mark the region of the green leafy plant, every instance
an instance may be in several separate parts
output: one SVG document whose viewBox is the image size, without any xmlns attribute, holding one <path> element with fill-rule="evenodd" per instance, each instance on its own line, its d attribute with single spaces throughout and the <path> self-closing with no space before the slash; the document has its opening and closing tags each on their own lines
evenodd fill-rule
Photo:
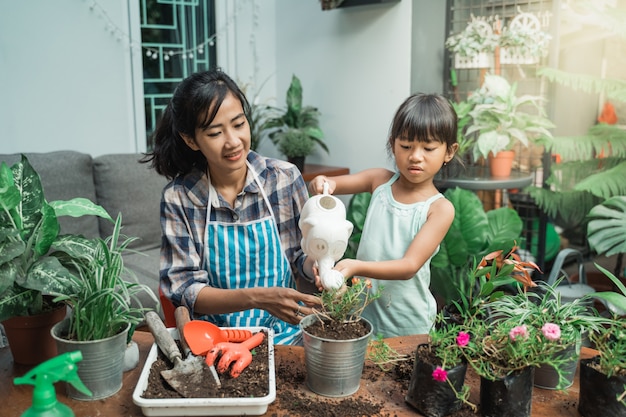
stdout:
<svg viewBox="0 0 626 417">
<path fill-rule="evenodd" d="M 527 147 L 531 143 L 543 137 L 553 137 L 549 130 L 555 126 L 546 116 L 543 106 L 544 99 L 540 96 L 526 95 L 516 96 L 517 83 L 510 84 L 505 78 L 492 74 L 487 74 L 482 86 L 471 94 L 468 100 L 474 106 L 469 113 L 471 120 L 465 134 L 470 135 L 477 131 L 478 136 L 475 141 L 473 148 L 473 154 L 475 161 L 480 157 L 487 158 L 488 154 L 508 150 L 512 150 L 517 143 Z"/>
<path fill-rule="evenodd" d="M 445 196 L 453 205 L 455 209 L 455 217 L 441 244 L 438 252 L 431 261 L 431 285 L 433 292 L 442 298 L 444 303 L 448 304 L 458 299 L 459 292 L 466 293 L 475 285 L 477 279 L 469 274 L 477 264 L 485 255 L 500 250 L 504 253 L 509 253 L 520 239 L 523 226 L 521 219 L 516 211 L 508 207 L 502 207 L 497 209 L 486 211 L 477 195 L 472 191 L 459 188 L 446 190 Z"/>
<path fill-rule="evenodd" d="M 350 285 L 346 285 L 338 289 L 324 289 L 321 294 L 322 310 L 314 313 L 329 320 L 340 322 L 351 322 L 359 320 L 364 309 L 372 302 L 380 297 L 384 288 L 381 285 L 375 293 L 369 292 L 372 287 L 370 280 L 353 277 L 351 280 Z"/>
<path fill-rule="evenodd" d="M 46 202 L 40 177 L 30 164 L 26 156 L 22 155 L 21 160 L 10 168 L 3 162 L 0 166 L 0 321 L 16 316 L 39 314 L 44 308 L 44 295 L 56 292 L 62 293 L 72 286 L 72 274 L 60 260 L 81 256 L 89 247 L 88 240 L 81 236 L 69 235 L 60 235 L 58 217 L 65 216 L 79 217 L 85 215 L 96 215 L 113 221 L 108 213 L 101 207 L 84 198 L 77 198 L 67 201 Z"/>
<path fill-rule="evenodd" d="M 293 74 L 291 82 L 286 94 L 286 108 L 281 116 L 270 118 L 264 126 L 267 129 L 274 129 L 269 134 L 272 141 L 283 154 L 289 158 L 296 157 L 306 156 L 313 150 L 315 145 L 319 145 L 328 153 L 329 151 L 327 146 L 323 140 L 324 136 L 319 124 L 320 111 L 317 108 L 303 105 L 303 91 L 300 79 Z M 298 143 L 299 138 L 305 145 Z"/>
<path fill-rule="evenodd" d="M 500 316 L 494 320 L 475 319 L 464 323 L 468 332 L 471 336 L 469 343 L 463 348 L 462 352 L 468 363 L 479 376 L 491 380 L 496 380 L 531 366 L 537 367 L 544 364 L 554 367 L 558 374 L 561 382 L 565 378 L 562 368 L 567 360 L 557 355 L 562 349 L 560 341 L 560 326 L 547 320 L 521 320 L 517 317 L 512 318 Z M 506 295 L 497 301 L 505 300 Z"/>
<path fill-rule="evenodd" d="M 480 53 L 493 53 L 498 43 L 499 36 L 494 33 L 490 23 L 485 19 L 476 17 L 472 15 L 470 20 L 462 32 L 450 36 L 445 40 L 445 45 L 448 50 L 463 57 L 472 57 Z"/>
<path fill-rule="evenodd" d="M 368 345 L 368 349 L 366 353 L 366 358 L 368 359 L 378 366 L 384 372 L 390 371 L 394 366 L 400 362 L 406 361 L 409 359 L 409 355 L 401 354 L 389 346 L 381 335 L 377 335 L 376 337 L 371 339 Z"/>
<path fill-rule="evenodd" d="M 371 193 L 367 192 L 363 192 L 352 196 L 349 202 L 346 213 L 346 219 L 353 224 L 353 230 L 349 239 L 348 242 L 347 248 L 344 254 L 344 258 L 356 259 L 356 256 L 366 218 L 367 211 L 371 200 Z"/>
<path fill-rule="evenodd" d="M 120 213 L 117 219 L 111 235 L 105 239 L 98 238 L 94 240 L 95 245 L 78 259 L 72 261 L 78 273 L 72 277 L 73 284 L 68 292 L 55 294 L 55 301 L 66 303 L 71 309 L 69 331 L 67 338 L 81 341 L 102 339 L 113 336 L 120 331 L 129 323 L 134 326 L 143 320 L 144 313 L 149 309 L 141 307 L 137 294 L 145 291 L 158 301 L 150 288 L 137 282 L 132 272 L 124 267 L 123 254 L 137 238 L 122 236 L 121 231 L 122 217 Z M 137 303 L 140 307 L 133 307 L 133 303 Z"/>
<path fill-rule="evenodd" d="M 492 252 L 484 256 L 478 264 L 473 267 L 468 276 L 468 280 L 459 284 L 457 298 L 450 303 L 456 308 L 455 312 L 464 320 L 473 320 L 480 314 L 484 313 L 483 308 L 486 304 L 490 304 L 504 296 L 505 292 L 498 288 L 514 283 L 521 283 L 524 289 L 536 285 L 530 275 L 529 269 L 539 270 L 537 265 L 530 261 L 522 261 L 515 252 L 517 248 L 513 247 L 505 256 L 502 250 Z"/>
</svg>

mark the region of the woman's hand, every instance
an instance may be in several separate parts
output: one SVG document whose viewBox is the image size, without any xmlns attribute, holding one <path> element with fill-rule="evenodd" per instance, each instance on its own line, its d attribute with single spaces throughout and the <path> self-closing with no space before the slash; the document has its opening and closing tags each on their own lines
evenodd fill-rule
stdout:
<svg viewBox="0 0 626 417">
<path fill-rule="evenodd" d="M 261 308 L 277 318 L 294 325 L 297 325 L 303 317 L 313 313 L 315 309 L 319 309 L 321 305 L 320 299 L 316 296 L 302 293 L 292 288 L 273 287 L 268 289 L 266 299 L 261 301 Z"/>
</svg>

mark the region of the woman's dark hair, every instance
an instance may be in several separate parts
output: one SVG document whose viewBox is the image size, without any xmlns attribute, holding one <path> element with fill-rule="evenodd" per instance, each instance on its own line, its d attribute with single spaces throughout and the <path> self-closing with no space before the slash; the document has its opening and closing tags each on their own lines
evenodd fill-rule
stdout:
<svg viewBox="0 0 626 417">
<path fill-rule="evenodd" d="M 193 138 L 197 127 L 204 128 L 210 125 L 228 93 L 232 93 L 241 103 L 246 116 L 250 116 L 250 106 L 243 92 L 229 76 L 219 69 L 215 68 L 211 70 L 192 74 L 186 78 L 177 86 L 169 103 L 163 112 L 154 132 L 152 138 L 154 149 L 143 157 L 141 162 L 148 163 L 160 174 L 170 179 L 189 173 L 195 168 L 205 171 L 207 167 L 207 161 L 200 151 L 195 151 L 188 147 L 181 136 L 181 133 Z"/>
<path fill-rule="evenodd" d="M 440 94 L 426 94 L 420 93 L 409 96 L 399 107 L 393 119 L 387 144 L 387 151 L 393 156 L 393 149 L 396 139 L 400 138 L 405 140 L 425 142 L 433 140 L 443 143 L 450 149 L 453 144 L 457 143 L 457 115 L 450 101 Z"/>
</svg>

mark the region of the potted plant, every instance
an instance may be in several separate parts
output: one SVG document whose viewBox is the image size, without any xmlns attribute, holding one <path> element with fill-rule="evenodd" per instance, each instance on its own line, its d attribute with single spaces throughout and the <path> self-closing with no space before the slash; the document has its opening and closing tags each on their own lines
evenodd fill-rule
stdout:
<svg viewBox="0 0 626 417">
<path fill-rule="evenodd" d="M 563 379 L 559 380 L 559 375 L 553 367 L 548 365 L 542 365 L 535 370 L 534 384 L 539 387 L 550 389 L 565 389 L 572 385 L 580 354 L 580 349 L 584 338 L 590 333 L 601 329 L 606 320 L 593 312 L 589 309 L 592 294 L 567 302 L 563 301 L 557 287 L 560 282 L 558 281 L 551 285 L 545 282 L 540 282 L 532 290 L 500 298 L 490 304 L 490 309 L 500 316 L 504 316 L 508 318 L 517 318 L 522 322 L 537 328 L 541 327 L 546 321 L 558 325 L 560 330 L 560 338 L 554 342 L 560 344 L 562 351 L 558 353 L 559 357 L 567 360 L 562 367 L 562 373 Z"/>
<path fill-rule="evenodd" d="M 131 271 L 124 267 L 123 254 L 136 238 L 122 236 L 121 231 L 122 217 L 120 213 L 116 221 L 111 235 L 105 239 L 96 238 L 80 257 L 72 261 L 76 274 L 71 276 L 72 285 L 63 293 L 55 293 L 55 301 L 67 304 L 71 310 L 70 316 L 54 326 L 51 331 L 60 353 L 81 350 L 84 359 L 78 365 L 78 374 L 93 395 L 88 396 L 68 385 L 68 393 L 70 397 L 83 400 L 105 398 L 114 394 L 121 388 L 125 349 L 134 328 L 142 320 L 147 309 L 142 307 L 137 297 L 137 293 L 145 291 L 152 295 L 156 302 L 156 297 L 148 286 L 137 283 Z"/>
<path fill-rule="evenodd" d="M 626 412 L 626 314 L 626 286 L 614 275 L 609 271 L 596 264 L 596 267 L 612 281 L 618 291 L 597 292 L 592 295 L 611 304 L 617 311 L 621 311 L 621 316 L 613 313 L 607 326 L 603 326 L 590 334 L 590 339 L 599 354 L 593 358 L 580 360 L 580 386 L 578 411 L 585 417 L 594 417 L 623 416 Z"/>
<path fill-rule="evenodd" d="M 305 157 L 309 155 L 317 144 L 328 153 L 328 148 L 323 140 L 324 136 L 319 124 L 320 113 L 317 108 L 303 105 L 303 91 L 300 79 L 293 74 L 291 82 L 286 94 L 286 107 L 283 114 L 277 117 L 270 118 L 264 126 L 267 129 L 274 129 L 269 134 L 272 141 L 283 154 L 287 157 L 289 161 L 295 163 L 302 172 L 303 170 Z"/>
<path fill-rule="evenodd" d="M 360 279 L 355 277 L 351 279 L 350 284 L 337 289 L 324 289 L 321 294 L 322 310 L 303 318 L 300 323 L 303 334 L 303 342 L 305 357 L 307 386 L 315 393 L 326 396 L 339 397 L 351 395 L 358 390 L 369 340 L 373 332 L 373 325 L 361 315 L 366 306 L 381 296 L 383 288 L 381 287 L 374 293 L 370 292 L 371 284 L 370 279 Z"/>
<path fill-rule="evenodd" d="M 530 13 L 521 13 L 514 17 L 509 25 L 503 28 L 502 32 L 499 38 L 500 54 L 500 64 L 534 64 L 540 61 L 539 59 L 546 56 L 548 52 L 548 48 L 551 37 L 549 34 L 541 30 L 541 25 L 539 19 L 534 15 Z"/>
<path fill-rule="evenodd" d="M 484 18 L 478 18 L 471 14 L 471 19 L 463 31 L 448 37 L 445 42 L 446 49 L 455 54 L 455 68 L 490 68 L 493 64 L 493 53 L 498 45 L 498 35 L 494 33 L 490 23 Z"/>
<path fill-rule="evenodd" d="M 437 316 L 436 324 L 429 334 L 429 343 L 417 345 L 414 366 L 406 396 L 405 401 L 426 417 L 442 417 L 459 410 L 465 403 L 475 412 L 477 407 L 469 401 L 469 386 L 464 384 L 467 367 L 461 349 L 469 343 L 470 336 L 462 325 L 448 323 L 442 314 Z"/>
<path fill-rule="evenodd" d="M 477 132 L 477 137 L 473 147 L 473 155 L 475 162 L 481 157 L 486 159 L 496 157 L 500 153 L 508 159 L 508 168 L 500 172 L 494 172 L 494 168 L 498 167 L 497 161 L 489 160 L 492 176 L 506 176 L 510 175 L 515 146 L 519 144 L 528 147 L 530 143 L 544 137 L 553 137 L 548 129 L 555 127 L 546 116 L 543 106 L 544 97 L 529 95 L 516 96 L 517 83 L 510 84 L 505 78 L 492 74 L 487 74 L 482 86 L 473 92 L 468 99 L 474 105 L 470 113 L 472 119 L 466 132 L 467 136 Z"/>
<path fill-rule="evenodd" d="M 53 293 L 63 293 L 71 283 L 72 274 L 68 269 L 66 260 L 80 256 L 85 249 L 85 237 L 72 235 L 60 235 L 58 217 L 92 215 L 111 219 L 108 213 L 101 207 L 84 198 L 78 198 L 67 201 L 46 202 L 40 178 L 23 154 L 21 160 L 10 168 L 3 162 L 0 166 L 0 320 L 4 324 L 15 363 L 36 364 L 57 355 L 54 342 L 48 333 L 55 321 L 60 321 L 65 315 L 65 306 L 61 304 L 52 304 L 46 295 Z M 44 333 L 26 341 L 24 347 L 13 338 L 13 327 L 22 323 L 40 326 Z M 50 321 L 46 318 L 52 312 L 57 315 Z"/>
<path fill-rule="evenodd" d="M 515 210 L 507 207 L 486 211 L 477 195 L 472 191 L 459 188 L 445 190 L 444 196 L 453 204 L 455 211 L 455 217 L 441 244 L 438 252 L 431 261 L 431 288 L 445 306 L 457 300 L 459 293 L 467 294 L 476 282 L 476 278 L 468 274 L 485 255 L 500 250 L 504 253 L 510 253 L 520 239 L 523 226 L 521 219 Z"/>
<path fill-rule="evenodd" d="M 556 369 L 560 380 L 563 376 L 562 366 L 565 360 L 557 355 L 561 348 L 558 324 L 545 320 L 521 320 L 517 317 L 511 318 L 501 315 L 494 309 L 495 314 L 488 320 L 476 319 L 464 322 L 471 340 L 462 349 L 462 354 L 468 363 L 480 378 L 480 408 L 483 416 L 494 416 L 529 417 L 531 413 L 533 385 L 533 379 L 535 368 L 543 364 L 548 364 Z M 508 296 L 504 295 L 500 300 Z"/>
</svg>

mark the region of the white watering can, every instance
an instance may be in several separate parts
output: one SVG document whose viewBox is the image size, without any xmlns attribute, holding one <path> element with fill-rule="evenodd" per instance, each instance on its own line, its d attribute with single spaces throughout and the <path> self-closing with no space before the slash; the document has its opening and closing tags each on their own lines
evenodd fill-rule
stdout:
<svg viewBox="0 0 626 417">
<path fill-rule="evenodd" d="M 347 247 L 348 241 L 353 229 L 353 224 L 346 219 L 346 211 L 345 206 L 341 200 L 329 194 L 328 189 L 328 183 L 324 183 L 322 194 L 311 197 L 305 204 L 301 212 L 299 223 L 302 234 L 301 246 L 304 253 L 316 261 L 322 285 L 325 289 L 339 289 L 344 285 L 345 277 L 338 271 L 333 269 L 334 265 L 343 255 Z"/>
</svg>

